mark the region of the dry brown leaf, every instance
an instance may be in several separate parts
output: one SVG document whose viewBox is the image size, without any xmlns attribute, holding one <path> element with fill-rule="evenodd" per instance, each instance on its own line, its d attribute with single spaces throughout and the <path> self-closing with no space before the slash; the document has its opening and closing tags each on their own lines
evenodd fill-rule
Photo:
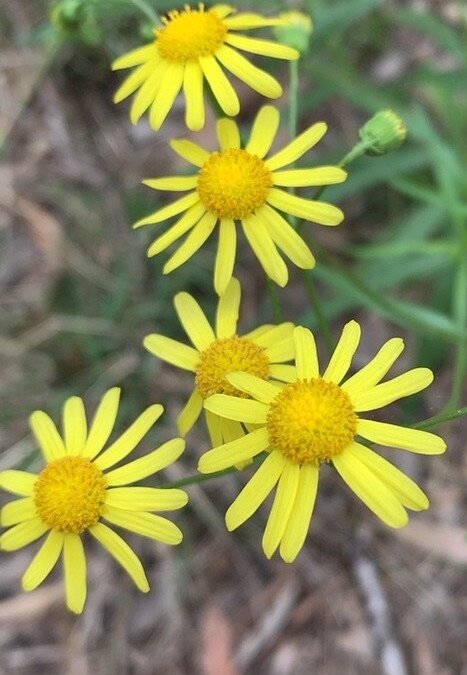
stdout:
<svg viewBox="0 0 467 675">
<path fill-rule="evenodd" d="M 420 522 L 412 521 L 406 527 L 396 531 L 399 536 L 404 540 L 420 548 L 434 556 L 448 560 L 453 563 L 458 564 L 467 564 L 467 537 L 464 528 L 449 525 L 426 522 Z"/>
<path fill-rule="evenodd" d="M 204 675 L 239 675 L 233 663 L 232 650 L 232 630 L 230 624 L 226 618 L 215 605 L 211 605 L 205 611 L 202 616 L 200 629 L 201 635 L 201 646 L 200 661 L 201 673 Z"/>
<path fill-rule="evenodd" d="M 18 595 L 5 601 L 0 604 L 0 624 L 5 623 L 9 624 L 27 622 L 33 621 L 45 614 L 52 608 L 58 604 L 63 602 L 63 583 L 59 583 L 50 585 L 30 593 Z"/>
</svg>

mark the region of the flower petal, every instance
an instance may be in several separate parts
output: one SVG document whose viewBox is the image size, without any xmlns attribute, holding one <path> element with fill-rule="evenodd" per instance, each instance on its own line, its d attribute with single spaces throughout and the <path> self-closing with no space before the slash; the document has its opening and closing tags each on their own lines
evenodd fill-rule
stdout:
<svg viewBox="0 0 467 675">
<path fill-rule="evenodd" d="M 246 147 L 246 151 L 257 156 L 262 159 L 269 151 L 275 139 L 280 121 L 280 115 L 279 111 L 275 106 L 267 105 L 261 108 L 255 118 L 250 135 L 250 139 Z"/>
<path fill-rule="evenodd" d="M 429 500 L 425 494 L 416 483 L 391 463 L 368 448 L 355 442 L 350 449 L 350 452 L 361 461 L 389 488 L 405 507 L 418 511 L 427 509 L 429 505 Z"/>
<path fill-rule="evenodd" d="M 163 268 L 163 273 L 167 274 L 183 264 L 197 252 L 209 237 L 213 231 L 217 223 L 217 215 L 208 211 L 203 216 L 190 232 L 185 240 L 170 258 Z"/>
<path fill-rule="evenodd" d="M 214 394 L 206 399 L 204 403 L 204 408 L 222 417 L 242 422 L 258 424 L 266 424 L 268 409 L 262 402 L 237 397 L 224 394 Z"/>
<path fill-rule="evenodd" d="M 63 457 L 67 454 L 64 443 L 54 423 L 48 415 L 42 411 L 35 411 L 30 415 L 29 422 L 36 440 L 47 462 Z"/>
<path fill-rule="evenodd" d="M 112 62 L 112 71 L 133 67 L 141 64 L 151 59 L 156 57 L 158 53 L 154 43 L 137 48 L 119 57 Z"/>
<path fill-rule="evenodd" d="M 231 278 L 224 292 L 219 298 L 216 315 L 216 334 L 218 339 L 227 338 L 234 336 L 237 330 L 237 325 L 239 313 L 239 307 L 241 299 L 241 288 L 237 278 Z"/>
<path fill-rule="evenodd" d="M 178 63 L 171 63 L 162 76 L 160 86 L 157 92 L 156 97 L 151 106 L 149 118 L 151 128 L 156 131 L 160 129 L 174 103 L 176 98 L 180 92 L 183 84 L 185 65 Z"/>
<path fill-rule="evenodd" d="M 29 497 L 33 495 L 35 486 L 37 479 L 37 475 L 28 472 L 17 470 L 5 470 L 0 473 L 0 488 L 14 494 Z"/>
<path fill-rule="evenodd" d="M 275 364 L 271 364 L 269 370 L 269 375 L 273 378 L 282 382 L 289 383 L 294 382 L 298 379 L 296 367 L 291 365 Z"/>
<path fill-rule="evenodd" d="M 288 279 L 288 272 L 287 267 L 280 255 L 263 221 L 255 215 L 251 215 L 241 221 L 245 235 L 250 245 L 264 270 L 266 275 L 282 287 L 286 286 Z"/>
<path fill-rule="evenodd" d="M 59 558 L 63 548 L 64 538 L 64 534 L 56 530 L 51 530 L 41 547 L 30 563 L 22 578 L 22 586 L 25 591 L 31 591 L 38 587 L 47 577 L 54 567 Z"/>
<path fill-rule="evenodd" d="M 66 533 L 64 536 L 63 557 L 65 578 L 65 587 L 67 603 L 68 608 L 75 613 L 80 615 L 83 610 L 87 594 L 86 581 L 86 561 L 83 544 L 80 536 L 76 534 Z"/>
<path fill-rule="evenodd" d="M 198 144 L 187 139 L 174 139 L 169 142 L 171 148 L 181 157 L 190 163 L 195 166 L 200 167 L 209 159 L 210 153 Z"/>
<path fill-rule="evenodd" d="M 157 472 L 176 461 L 184 451 L 185 447 L 185 441 L 179 438 L 175 438 L 168 441 L 150 453 L 125 465 L 118 468 L 114 469 L 105 475 L 108 487 L 126 485 L 141 480 Z"/>
<path fill-rule="evenodd" d="M 148 407 L 130 426 L 123 434 L 93 462 L 102 471 L 112 466 L 128 455 L 140 442 L 155 423 L 163 412 L 164 408 L 160 404 L 155 404 Z"/>
<path fill-rule="evenodd" d="M 296 370 L 298 379 L 310 379 L 319 377 L 319 365 L 316 344 L 313 334 L 309 329 L 301 326 L 297 326 L 294 331 L 295 358 Z"/>
<path fill-rule="evenodd" d="M 225 20 L 224 23 L 228 28 L 230 30 L 240 30 L 282 25 L 283 25 L 283 20 L 279 18 L 275 18 L 265 17 L 261 15 L 247 12 L 243 12 Z"/>
<path fill-rule="evenodd" d="M 221 419 L 218 415 L 213 413 L 208 410 L 205 410 L 205 418 L 209 436 L 212 446 L 216 447 L 223 444 L 222 428 L 221 423 Z"/>
<path fill-rule="evenodd" d="M 297 187 L 320 186 L 342 183 L 347 177 L 347 172 L 336 166 L 324 166 L 306 169 L 295 169 L 272 173 L 273 184 L 278 186 L 287 187 Z"/>
<path fill-rule="evenodd" d="M 203 72 L 198 61 L 192 61 L 185 64 L 183 87 L 186 104 L 186 112 L 185 119 L 187 127 L 193 131 L 199 131 L 204 127 L 205 121 L 205 112 L 203 92 Z"/>
<path fill-rule="evenodd" d="M 266 204 L 257 211 L 257 216 L 265 221 L 270 234 L 273 241 L 280 250 L 296 265 L 302 269 L 312 269 L 315 265 L 315 261 L 314 257 L 305 241 L 300 236 L 279 213 Z"/>
<path fill-rule="evenodd" d="M 157 57 L 153 62 L 153 71 L 141 85 L 134 97 L 130 110 L 130 119 L 133 125 L 136 125 L 142 116 L 153 103 L 158 93 L 164 77 L 165 72 L 169 66 L 168 62 Z"/>
<path fill-rule="evenodd" d="M 343 212 L 337 207 L 329 203 L 313 200 L 305 199 L 276 188 L 271 188 L 268 193 L 267 202 L 280 210 L 292 215 L 309 220 L 322 225 L 333 226 L 339 225 L 342 221 L 344 217 Z"/>
<path fill-rule="evenodd" d="M 219 240 L 215 263 L 214 278 L 214 287 L 219 296 L 223 294 L 232 276 L 235 261 L 236 249 L 236 229 L 234 221 L 229 219 L 221 219 L 219 233 Z"/>
<path fill-rule="evenodd" d="M 77 456 L 81 454 L 86 443 L 87 435 L 87 424 L 85 411 L 83 402 L 80 397 L 74 396 L 65 401 L 62 413 L 62 419 L 64 434 L 64 441 L 67 455 Z"/>
<path fill-rule="evenodd" d="M 245 435 L 241 438 L 219 446 L 203 454 L 199 460 L 198 469 L 201 473 L 213 473 L 236 465 L 251 459 L 266 449 L 269 445 L 269 440 L 266 427 L 262 427 Z"/>
<path fill-rule="evenodd" d="M 82 454 L 83 457 L 88 457 L 91 459 L 98 455 L 105 445 L 109 438 L 114 427 L 115 421 L 117 416 L 121 391 L 120 387 L 114 387 L 106 392 L 101 401 L 95 413 Z"/>
<path fill-rule="evenodd" d="M 323 375 L 323 379 L 334 383 L 339 384 L 348 372 L 354 355 L 357 349 L 361 335 L 361 329 L 359 325 L 356 321 L 352 320 L 345 325 L 338 343 L 333 353 L 329 363 Z"/>
<path fill-rule="evenodd" d="M 363 462 L 353 455 L 350 448 L 333 458 L 333 463 L 336 469 L 343 479 L 359 498 L 386 524 L 391 527 L 401 527 L 408 523 L 407 513 L 399 501 L 392 492 Z"/>
<path fill-rule="evenodd" d="M 241 391 L 246 393 L 261 403 L 269 404 L 280 392 L 280 388 L 260 378 L 248 373 L 238 372 L 227 375 L 226 379 L 235 387 Z"/>
<path fill-rule="evenodd" d="M 136 222 L 133 226 L 134 229 L 150 224 L 154 224 L 162 222 L 189 209 L 200 202 L 198 193 L 194 191 L 180 198 L 168 205 L 159 209 L 148 216 Z"/>
<path fill-rule="evenodd" d="M 303 547 L 309 528 L 317 494 L 319 472 L 318 467 L 308 464 L 300 467 L 299 483 L 297 489 L 295 500 L 280 545 L 280 555 L 284 561 L 290 563 L 294 561 Z"/>
<path fill-rule="evenodd" d="M 112 101 L 117 104 L 135 92 L 152 73 L 153 72 L 154 64 L 152 61 L 148 61 L 139 66 L 129 75 L 125 79 L 115 93 Z"/>
<path fill-rule="evenodd" d="M 233 148 L 234 149 L 240 148 L 241 143 L 240 136 L 240 132 L 237 124 L 232 119 L 222 118 L 216 122 L 216 132 L 221 151 Z"/>
<path fill-rule="evenodd" d="M 293 163 L 320 141 L 327 131 L 327 126 L 324 122 L 320 122 L 313 125 L 304 131 L 281 150 L 266 160 L 267 167 L 272 171 Z"/>
<path fill-rule="evenodd" d="M 127 511 L 108 506 L 104 506 L 102 512 L 103 517 L 108 521 L 118 526 L 146 537 L 160 541 L 166 544 L 173 545 L 179 544 L 183 540 L 183 535 L 181 531 L 175 524 L 163 517 L 154 514 L 134 512 Z"/>
<path fill-rule="evenodd" d="M 179 509 L 186 505 L 188 501 L 188 496 L 183 490 L 177 489 L 167 489 L 147 487 L 118 487 L 106 490 L 105 497 L 105 505 L 114 507 L 125 510 L 142 512 L 163 511 Z"/>
<path fill-rule="evenodd" d="M 230 116 L 237 116 L 240 110 L 240 103 L 237 94 L 214 56 L 199 57 L 199 62 L 208 83 L 216 100 L 224 113 Z"/>
<path fill-rule="evenodd" d="M 195 176 L 179 176 L 165 177 L 154 179 L 147 179 L 142 181 L 143 184 L 153 189 L 169 191 L 180 191 L 191 190 L 197 187 L 198 177 L 196 174 Z"/>
<path fill-rule="evenodd" d="M 31 497 L 25 497 L 8 503 L 0 510 L 0 524 L 4 527 L 8 527 L 25 521 L 34 519 L 37 515 L 36 507 L 34 501 Z"/>
<path fill-rule="evenodd" d="M 102 523 L 98 524 L 88 529 L 94 537 L 114 558 L 123 568 L 134 582 L 138 589 L 147 593 L 150 589 L 144 569 L 138 557 L 127 543 L 113 530 Z"/>
<path fill-rule="evenodd" d="M 275 99 L 280 97 L 283 91 L 279 82 L 269 74 L 255 66 L 248 60 L 236 51 L 224 43 L 216 52 L 216 56 L 225 68 L 231 72 L 242 81 L 259 93 L 269 98 Z"/>
<path fill-rule="evenodd" d="M 177 222 L 169 228 L 166 232 L 155 239 L 148 249 L 147 254 L 149 258 L 159 253 L 164 250 L 178 239 L 195 225 L 206 212 L 204 205 L 200 202 L 199 202 L 189 208 Z"/>
<path fill-rule="evenodd" d="M 300 54 L 297 50 L 286 45 L 277 43 L 273 41 L 258 38 L 254 38 L 228 33 L 225 42 L 239 49 L 255 54 L 288 60 L 295 60 L 299 58 Z"/>
<path fill-rule="evenodd" d="M 34 518 L 18 524 L 4 532 L 0 537 L 0 548 L 6 551 L 13 551 L 23 547 L 31 543 L 39 538 L 49 529 L 40 518 Z"/>
<path fill-rule="evenodd" d="M 253 476 L 244 487 L 226 512 L 225 518 L 227 529 L 231 531 L 235 530 L 253 515 L 268 496 L 277 483 L 285 465 L 286 461 L 285 457 L 279 452 L 271 452 L 262 463 Z"/>
<path fill-rule="evenodd" d="M 262 544 L 264 552 L 267 558 L 270 559 L 278 547 L 286 529 L 288 520 L 292 510 L 297 492 L 299 481 L 300 468 L 297 464 L 287 461 L 281 474 L 278 484 L 273 504 L 262 539 Z"/>
<path fill-rule="evenodd" d="M 434 379 L 432 371 L 426 368 L 415 368 L 399 376 L 365 391 L 356 393 L 351 395 L 352 402 L 356 411 L 359 412 L 375 410 L 407 396 L 417 393 L 429 386 Z"/>
<path fill-rule="evenodd" d="M 194 372 L 199 359 L 199 354 L 196 350 L 189 346 L 162 335 L 156 334 L 150 334 L 144 338 L 143 344 L 146 349 L 158 358 L 177 367 Z"/>
<path fill-rule="evenodd" d="M 384 446 L 397 448 L 428 455 L 442 454 L 446 448 L 446 444 L 442 438 L 434 434 L 424 431 L 371 420 L 359 419 L 357 429 L 357 433 L 364 438 Z"/>
<path fill-rule="evenodd" d="M 254 341 L 257 345 L 266 349 L 272 348 L 277 344 L 286 340 L 290 340 L 292 343 L 294 331 L 294 324 L 291 322 L 284 322 L 277 325 L 263 326 L 264 330 L 259 334 L 250 333 L 244 336 Z M 289 358 L 293 358 L 293 355 Z"/>
<path fill-rule="evenodd" d="M 360 392 L 368 390 L 378 383 L 390 369 L 404 349 L 404 341 L 400 338 L 392 338 L 384 344 L 375 356 L 368 364 L 342 384 L 341 388 L 347 392 L 351 396 Z"/>
<path fill-rule="evenodd" d="M 180 292 L 175 296 L 174 301 L 176 312 L 183 327 L 188 337 L 198 351 L 202 351 L 208 348 L 211 343 L 215 340 L 215 335 L 203 311 L 198 303 L 192 296 L 185 292 Z"/>
<path fill-rule="evenodd" d="M 203 399 L 196 388 L 192 393 L 190 397 L 177 419 L 177 426 L 179 434 L 183 437 L 189 432 L 198 419 L 203 407 Z"/>
</svg>

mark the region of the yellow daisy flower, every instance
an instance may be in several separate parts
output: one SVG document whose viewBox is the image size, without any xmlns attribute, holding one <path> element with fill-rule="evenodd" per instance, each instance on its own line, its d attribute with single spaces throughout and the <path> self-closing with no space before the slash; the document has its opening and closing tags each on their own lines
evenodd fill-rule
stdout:
<svg viewBox="0 0 467 675">
<path fill-rule="evenodd" d="M 379 383 L 405 347 L 401 338 L 390 339 L 365 367 L 344 381 L 359 342 L 361 330 L 359 324 L 352 320 L 345 326 L 338 344 L 324 373 L 320 375 L 317 351 L 312 332 L 302 327 L 295 327 L 296 375 L 284 388 L 247 373 L 235 373 L 227 376 L 229 383 L 255 400 L 247 400 L 230 395 L 216 393 L 204 402 L 208 411 L 239 422 L 255 424 L 257 428 L 242 438 L 215 448 L 202 456 L 199 463 L 200 473 L 212 473 L 250 460 L 264 451 L 269 451 L 259 468 L 231 505 L 226 514 L 227 529 L 234 530 L 253 514 L 277 485 L 277 489 L 262 541 L 264 552 L 269 559 L 279 547 L 282 560 L 292 562 L 303 547 L 311 518 L 317 492 L 319 467 L 324 462 L 331 462 L 347 484 L 382 521 L 391 527 L 402 527 L 408 520 L 406 509 L 421 510 L 428 508 L 428 498 L 414 482 L 393 465 L 358 441 L 358 437 L 387 446 L 424 454 L 438 454 L 444 452 L 446 445 L 439 435 L 363 418 L 360 413 L 375 410 L 406 396 L 419 392 L 432 382 L 433 374 L 428 368 L 416 368 L 385 382 Z"/>
<path fill-rule="evenodd" d="M 153 43 L 134 50 L 115 60 L 112 66 L 113 70 L 137 67 L 124 81 L 113 98 L 116 104 L 136 92 L 130 112 L 131 120 L 135 125 L 149 107 L 149 118 L 152 129 L 159 130 L 173 105 L 178 94 L 183 89 L 186 105 L 186 125 L 192 130 L 201 130 L 205 122 L 203 87 L 205 78 L 220 107 L 228 116 L 236 116 L 240 109 L 240 102 L 236 92 L 223 70 L 227 70 L 260 94 L 274 100 L 282 95 L 282 87 L 275 78 L 254 65 L 236 50 L 241 50 L 260 55 L 289 60 L 296 60 L 300 54 L 294 48 L 271 41 L 238 35 L 239 30 L 281 25 L 284 20 L 267 18 L 251 13 L 242 13 L 232 16 L 236 9 L 228 5 L 216 5 L 206 10 L 201 3 L 196 10 L 186 5 L 183 11 L 172 11 L 162 19 L 164 26 L 154 29 L 155 39 Z"/>
<path fill-rule="evenodd" d="M 0 472 L 0 488 L 22 497 L 9 503 L 0 511 L 1 526 L 10 528 L 0 536 L 0 549 L 13 552 L 49 533 L 21 579 L 24 590 L 29 591 L 40 585 L 53 569 L 61 554 L 63 559 L 67 608 L 76 613 L 82 613 L 86 597 L 86 561 L 81 535 L 87 530 L 120 563 L 141 591 L 148 592 L 149 586 L 142 564 L 130 546 L 103 521 L 170 545 L 179 544 L 183 536 L 176 524 L 151 512 L 178 509 L 187 504 L 187 494 L 182 490 L 126 486 L 151 475 L 172 463 L 182 454 L 186 443 L 180 438 L 170 440 L 147 455 L 117 468 L 112 468 L 135 448 L 163 412 L 163 406 L 156 404 L 147 408 L 123 434 L 104 450 L 114 425 L 118 409 L 120 388 L 112 388 L 103 396 L 88 432 L 85 410 L 80 397 L 69 397 L 63 408 L 63 437 L 58 431 L 50 417 L 42 411 L 35 411 L 30 418 L 31 428 L 48 465 L 38 475 L 18 470 L 8 470 Z"/>
<path fill-rule="evenodd" d="M 177 420 L 179 432 L 183 437 L 190 431 L 202 411 L 204 399 L 215 393 L 220 393 L 241 396 L 246 396 L 226 380 L 226 373 L 241 370 L 261 378 L 272 378 L 286 382 L 294 373 L 294 367 L 283 363 L 293 359 L 294 349 L 292 337 L 294 324 L 264 325 L 242 336 L 237 335 L 237 323 L 242 290 L 237 279 L 232 278 L 225 292 L 218 301 L 215 328 L 211 327 L 202 309 L 192 296 L 185 292 L 178 293 L 174 299 L 175 308 L 181 323 L 194 347 L 189 346 L 159 334 L 150 334 L 144 340 L 144 346 L 150 353 L 171 364 L 195 374 L 195 388 Z M 239 438 L 245 433 L 240 422 L 224 418 L 223 413 L 215 414 L 206 409 L 206 424 L 213 444 L 219 444 Z"/>
<path fill-rule="evenodd" d="M 219 295 L 223 293 L 232 275 L 235 260 L 237 235 L 235 221 L 240 221 L 245 235 L 266 274 L 280 286 L 285 286 L 288 279 L 288 268 L 278 252 L 278 248 L 298 267 L 309 270 L 316 262 L 306 243 L 280 214 L 277 210 L 324 225 L 338 225 L 344 217 L 340 209 L 328 203 L 306 199 L 291 194 L 281 188 L 329 185 L 344 181 L 347 174 L 340 167 L 330 166 L 284 170 L 286 166 L 293 163 L 319 142 L 328 129 L 324 122 L 315 123 L 280 151 L 264 159 L 272 146 L 280 121 L 279 111 L 274 106 L 263 106 L 255 119 L 249 141 L 242 149 L 239 129 L 235 121 L 224 118 L 217 122 L 217 135 L 221 151 L 210 152 L 190 140 L 173 140 L 170 145 L 175 152 L 199 169 L 195 175 L 144 180 L 143 183 L 154 189 L 189 192 L 189 193 L 137 222 L 135 228 L 164 221 L 176 215 L 183 214 L 166 232 L 158 237 L 147 250 L 150 257 L 158 254 L 188 232 L 185 240 L 166 263 L 163 272 L 167 274 L 186 262 L 205 242 L 219 222 L 219 240 L 214 275 L 214 286 Z"/>
</svg>

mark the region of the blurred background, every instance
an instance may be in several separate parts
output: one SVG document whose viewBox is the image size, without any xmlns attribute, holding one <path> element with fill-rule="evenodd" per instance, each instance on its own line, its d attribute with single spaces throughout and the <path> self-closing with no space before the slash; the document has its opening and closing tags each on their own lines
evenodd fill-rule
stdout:
<svg viewBox="0 0 467 675">
<path fill-rule="evenodd" d="M 466 466 L 465 417 L 436 429 L 449 442 L 447 455 L 429 458 L 385 449 L 381 453 L 415 478 L 430 495 L 431 508 L 401 530 L 389 530 L 359 503 L 330 469 L 324 468 L 310 537 L 295 565 L 265 559 L 259 546 L 267 508 L 232 535 L 225 532 L 223 513 L 250 474 L 232 475 L 189 488 L 190 505 L 178 518 L 186 539 L 175 550 L 125 535 L 143 559 L 153 588 L 148 596 L 140 595 L 104 551 L 89 542 L 89 595 L 85 613 L 78 619 L 65 611 L 60 569 L 36 593 L 22 594 L 19 580 L 33 553 L 34 545 L 15 554 L 0 554 L 0 675 L 58 674 L 95 675 L 301 675 L 307 673 L 358 675 L 458 675 L 466 672 L 465 536 L 461 528 Z M 142 338 L 151 331 L 185 339 L 171 305 L 175 292 L 189 290 L 212 315 L 216 301 L 212 289 L 213 241 L 170 277 L 160 274 L 166 254 L 147 260 L 146 249 L 156 229 L 131 230 L 130 223 L 166 202 L 168 196 L 141 186 L 140 180 L 187 170 L 167 145 L 172 137 L 187 136 L 181 100 L 157 135 L 144 120 L 135 128 L 128 122 L 128 102 L 115 106 L 111 98 L 122 77 L 110 71 L 110 60 L 152 38 L 149 20 L 132 0 L 88 0 L 69 23 L 51 22 L 46 0 L 0 0 L 0 468 L 41 469 L 41 461 L 26 422 L 33 409 L 44 408 L 58 421 L 61 404 L 71 394 L 83 395 L 91 412 L 107 387 L 123 385 L 123 401 L 117 430 L 122 430 L 148 403 L 163 402 L 167 412 L 141 452 L 175 435 L 175 418 L 192 387 L 191 377 L 157 361 L 142 349 Z M 309 223 L 303 228 L 313 247 L 324 250 L 313 276 L 336 339 L 347 319 L 356 317 L 363 325 L 363 340 L 354 364 L 361 367 L 388 337 L 404 336 L 407 348 L 394 373 L 418 364 L 431 367 L 437 376 L 429 391 L 385 410 L 386 420 L 407 425 L 461 405 L 467 362 L 467 6 L 452 0 L 312 0 L 302 3 L 241 0 L 236 7 L 273 14 L 291 7 L 311 13 L 315 25 L 309 52 L 300 62 L 300 129 L 324 119 L 331 130 L 305 164 L 335 163 L 357 142 L 359 128 L 378 109 L 391 108 L 403 116 L 410 131 L 407 144 L 385 157 L 361 157 L 351 165 L 347 182 L 329 189 L 325 198 L 341 205 L 347 216 L 342 226 L 330 232 Z M 273 319 L 264 279 L 256 260 L 243 243 L 235 271 L 243 285 L 242 331 Z M 292 267 L 290 284 L 279 292 L 286 319 L 316 328 L 316 319 L 298 270 Z M 195 473 L 197 458 L 209 445 L 201 423 L 189 435 L 187 454 L 163 476 L 173 482 Z M 240 122 L 246 131 L 261 102 L 258 95 L 238 84 L 243 102 Z M 257 57 L 258 62 L 288 86 L 288 65 Z M 199 137 L 203 145 L 215 146 L 210 120 Z M 147 1 L 162 14 L 174 4 Z M 278 144 L 288 141 L 285 125 Z"/>
</svg>

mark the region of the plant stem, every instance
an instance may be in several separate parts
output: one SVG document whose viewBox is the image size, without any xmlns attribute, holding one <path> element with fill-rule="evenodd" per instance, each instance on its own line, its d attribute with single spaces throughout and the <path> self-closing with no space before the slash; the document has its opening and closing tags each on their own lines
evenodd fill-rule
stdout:
<svg viewBox="0 0 467 675">
<path fill-rule="evenodd" d="M 323 310 L 315 286 L 311 270 L 303 270 L 302 274 L 306 289 L 312 306 L 315 312 L 319 328 L 329 352 L 333 352 L 334 344 L 331 329 Z"/>
<path fill-rule="evenodd" d="M 275 283 L 269 278 L 267 278 L 267 286 L 271 304 L 274 319 L 277 323 L 281 323 L 284 319 L 279 296 Z"/>
<path fill-rule="evenodd" d="M 457 410 L 440 414 L 418 423 L 411 428 L 418 429 L 428 429 L 433 428 L 440 425 L 444 423 L 467 415 L 467 405 Z"/>
<path fill-rule="evenodd" d="M 154 9 L 144 0 L 126 0 L 141 10 L 142 13 L 146 15 L 149 20 L 154 21 L 155 25 L 162 25 L 161 19 Z"/>
</svg>

